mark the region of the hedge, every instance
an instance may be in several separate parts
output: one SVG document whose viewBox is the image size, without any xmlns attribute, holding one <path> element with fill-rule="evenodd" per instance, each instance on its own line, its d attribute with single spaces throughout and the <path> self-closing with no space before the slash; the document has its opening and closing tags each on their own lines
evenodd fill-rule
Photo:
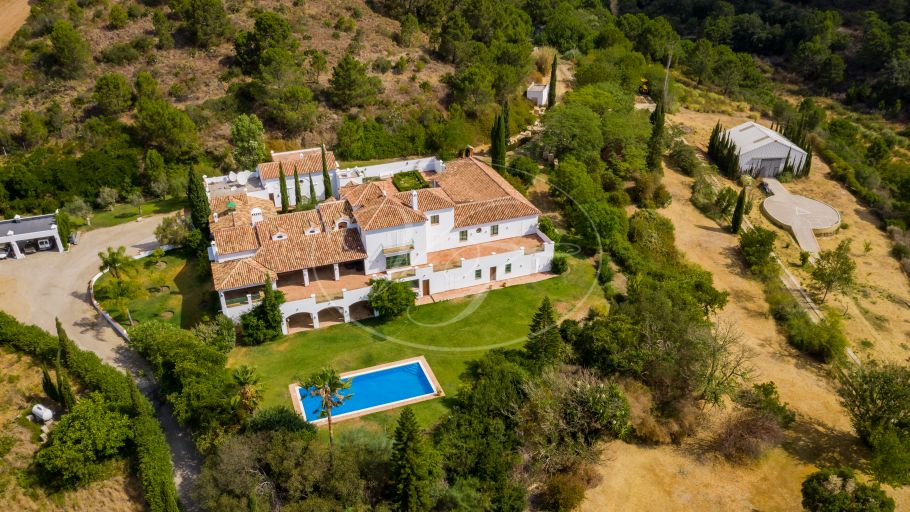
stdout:
<svg viewBox="0 0 910 512">
<path fill-rule="evenodd" d="M 60 338 L 53 336 L 41 328 L 23 324 L 7 313 L 0 312 L 0 344 L 34 357 L 43 363 L 49 364 L 55 361 L 58 352 L 62 347 L 63 365 L 87 388 L 101 393 L 116 407 L 132 417 L 138 477 L 142 484 L 144 497 L 152 512 L 179 512 L 173 478 L 173 468 L 167 443 L 148 400 L 139 393 L 132 379 L 115 368 L 105 363 L 94 353 L 79 349 L 65 334 L 59 324 Z"/>
</svg>

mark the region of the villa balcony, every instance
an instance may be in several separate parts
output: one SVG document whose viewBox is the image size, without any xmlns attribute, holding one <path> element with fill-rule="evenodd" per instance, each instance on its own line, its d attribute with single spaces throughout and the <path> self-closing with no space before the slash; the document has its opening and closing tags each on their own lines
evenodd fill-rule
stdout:
<svg viewBox="0 0 910 512">
<path fill-rule="evenodd" d="M 507 238 L 479 244 L 467 245 L 450 249 L 428 253 L 427 263 L 433 265 L 434 272 L 460 267 L 462 259 L 469 260 L 497 254 L 501 254 L 516 251 L 524 247 L 524 254 L 530 254 L 545 251 L 545 241 L 534 234 L 517 237 Z"/>
</svg>

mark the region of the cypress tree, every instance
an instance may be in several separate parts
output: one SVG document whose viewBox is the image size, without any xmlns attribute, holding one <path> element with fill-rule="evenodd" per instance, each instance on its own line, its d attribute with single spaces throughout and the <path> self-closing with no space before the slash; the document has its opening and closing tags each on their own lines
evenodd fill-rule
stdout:
<svg viewBox="0 0 910 512">
<path fill-rule="evenodd" d="M 328 172 L 327 160 L 325 148 L 324 143 L 321 147 L 322 157 L 322 168 L 323 178 L 325 193 L 325 199 L 329 199 L 330 196 L 334 196 L 333 191 L 331 178 Z"/>
<path fill-rule="evenodd" d="M 530 332 L 525 348 L 526 355 L 531 362 L 540 367 L 557 363 L 560 359 L 563 341 L 556 325 L 556 315 L 549 298 L 545 296 L 538 310 L 534 315 L 530 327 Z"/>
<path fill-rule="evenodd" d="M 737 199 L 731 222 L 731 230 L 733 234 L 738 234 L 741 228 L 744 213 L 745 203 L 745 188 L 742 188 Z"/>
<path fill-rule="evenodd" d="M 507 99 L 503 101 L 502 110 L 502 134 L 503 136 L 504 146 L 508 151 L 508 146 L 510 134 L 509 128 L 510 124 L 510 109 L 508 100 Z"/>
<path fill-rule="evenodd" d="M 801 169 L 799 175 L 802 177 L 808 177 L 810 173 L 811 169 L 811 162 L 813 154 L 811 146 L 807 150 L 807 154 L 802 164 Z"/>
<path fill-rule="evenodd" d="M 502 114 L 496 116 L 491 131 L 491 141 L 490 154 L 493 168 L 502 175 L 505 169 L 505 163 L 506 149 L 504 145 L 504 128 Z"/>
<path fill-rule="evenodd" d="M 78 349 L 73 341 L 68 336 L 58 318 L 55 318 L 57 337 L 58 335 L 59 351 L 59 359 L 61 359 L 64 365 L 72 365 Z"/>
<path fill-rule="evenodd" d="M 303 203 L 301 200 L 301 190 L 299 176 L 296 165 L 293 173 L 295 189 L 295 210 L 299 211 L 303 209 Z"/>
<path fill-rule="evenodd" d="M 208 236 L 208 220 L 211 213 L 211 210 L 202 179 L 198 172 L 191 168 L 188 171 L 187 194 L 191 212 L 191 219 L 193 226 L 203 232 L 204 235 Z"/>
<path fill-rule="evenodd" d="M 557 63 L 558 55 L 554 55 L 554 57 L 551 66 L 551 72 L 548 92 L 547 103 L 547 109 L 551 108 L 555 104 L 556 100 L 557 74 Z"/>
<path fill-rule="evenodd" d="M 405 407 L 400 414 L 394 435 L 393 452 L 391 458 L 390 478 L 393 485 L 393 499 L 396 505 L 394 509 L 404 512 L 421 512 L 430 510 L 432 503 L 430 496 L 430 486 L 433 477 L 432 458 L 429 454 L 417 422 L 416 417 L 410 407 Z"/>
<path fill-rule="evenodd" d="M 281 213 L 287 213 L 289 209 L 289 204 L 287 187 L 285 174 L 283 170 L 283 166 L 279 161 L 279 182 L 281 201 Z"/>
<path fill-rule="evenodd" d="M 61 365 L 59 355 L 58 356 L 55 369 L 56 375 L 56 385 L 59 396 L 59 402 L 65 411 L 70 411 L 76 402 L 76 398 L 69 381 L 66 377 L 65 371 Z"/>
<path fill-rule="evenodd" d="M 661 161 L 663 152 L 663 145 L 665 118 L 664 114 L 663 101 L 658 101 L 655 110 L 651 115 L 652 129 L 651 136 L 648 144 L 647 165 L 649 171 L 657 173 L 662 171 Z"/>
<path fill-rule="evenodd" d="M 54 380 L 50 376 L 49 372 L 46 366 L 42 366 L 42 389 L 47 397 L 56 402 L 61 403 L 62 401 L 57 387 Z"/>
<path fill-rule="evenodd" d="M 308 175 L 309 187 L 309 198 L 308 205 L 311 210 L 315 206 L 318 200 L 316 195 L 314 183 L 312 175 Z"/>
</svg>

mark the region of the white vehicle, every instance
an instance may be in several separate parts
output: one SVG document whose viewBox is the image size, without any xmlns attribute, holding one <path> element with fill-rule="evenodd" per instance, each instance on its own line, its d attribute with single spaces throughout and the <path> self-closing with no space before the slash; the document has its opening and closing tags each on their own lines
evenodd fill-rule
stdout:
<svg viewBox="0 0 910 512">
<path fill-rule="evenodd" d="M 48 250 L 51 248 L 52 244 L 50 240 L 51 239 L 44 238 L 46 239 L 39 239 L 37 242 L 38 249 L 42 251 Z"/>
</svg>

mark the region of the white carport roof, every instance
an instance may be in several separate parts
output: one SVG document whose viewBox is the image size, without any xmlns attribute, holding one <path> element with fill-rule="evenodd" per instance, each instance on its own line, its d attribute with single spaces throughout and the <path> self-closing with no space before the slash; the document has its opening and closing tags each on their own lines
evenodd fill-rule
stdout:
<svg viewBox="0 0 910 512">
<path fill-rule="evenodd" d="M 747 153 L 772 142 L 778 142 L 788 147 L 795 153 L 803 155 L 807 154 L 803 149 L 780 134 L 768 128 L 754 122 L 750 121 L 725 131 L 730 139 L 735 143 L 741 154 Z"/>
</svg>

